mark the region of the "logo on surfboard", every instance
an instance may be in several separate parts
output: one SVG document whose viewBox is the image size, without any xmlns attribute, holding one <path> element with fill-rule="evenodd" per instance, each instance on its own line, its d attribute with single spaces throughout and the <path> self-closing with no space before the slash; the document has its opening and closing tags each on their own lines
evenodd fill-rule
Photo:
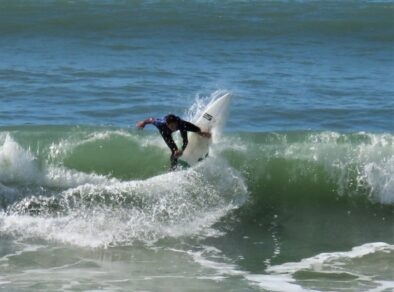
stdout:
<svg viewBox="0 0 394 292">
<path fill-rule="evenodd" d="M 209 121 L 211 121 L 213 118 L 214 117 L 207 113 L 204 113 L 203 117 Z"/>
</svg>

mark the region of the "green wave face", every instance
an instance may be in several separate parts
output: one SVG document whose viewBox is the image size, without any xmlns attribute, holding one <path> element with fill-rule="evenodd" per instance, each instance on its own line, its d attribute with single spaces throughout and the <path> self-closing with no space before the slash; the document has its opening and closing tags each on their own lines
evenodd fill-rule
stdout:
<svg viewBox="0 0 394 292">
<path fill-rule="evenodd" d="M 283 196 L 289 199 L 302 195 L 312 195 L 317 192 L 324 195 L 358 195 L 367 196 L 381 203 L 392 203 L 394 199 L 392 194 L 393 183 L 392 179 L 394 150 L 393 135 L 381 133 L 352 133 L 344 134 L 333 132 L 292 132 L 290 133 L 230 133 L 216 139 L 208 161 L 219 161 L 238 171 L 247 182 L 247 186 L 251 194 L 255 196 L 266 195 Z M 169 152 L 160 136 L 154 132 L 143 133 L 132 130 L 109 128 L 67 127 L 23 127 L 4 129 L 0 133 L 1 165 L 0 180 L 4 185 L 9 183 L 19 186 L 40 184 L 48 169 L 59 169 L 85 175 L 99 176 L 125 181 L 145 179 L 167 172 L 169 164 Z"/>
</svg>

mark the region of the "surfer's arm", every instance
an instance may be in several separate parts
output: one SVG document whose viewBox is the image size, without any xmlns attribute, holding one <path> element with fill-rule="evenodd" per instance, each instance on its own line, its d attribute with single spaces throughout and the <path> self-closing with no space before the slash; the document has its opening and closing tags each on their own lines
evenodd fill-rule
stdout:
<svg viewBox="0 0 394 292">
<path fill-rule="evenodd" d="M 183 140 L 182 151 L 183 152 L 186 148 L 188 144 L 188 140 L 187 131 L 185 130 L 181 130 L 180 132 Z"/>
<path fill-rule="evenodd" d="M 137 122 L 136 126 L 138 126 L 136 127 L 142 129 L 148 124 L 153 124 L 155 120 L 154 118 L 147 118 L 149 119 L 144 119 L 146 120 L 142 121 Z"/>
<path fill-rule="evenodd" d="M 188 144 L 188 138 L 187 133 L 188 131 L 193 132 L 200 133 L 201 131 L 201 129 L 197 126 L 187 121 L 182 121 L 181 124 L 180 131 L 183 141 L 182 150 L 183 152 L 186 148 Z"/>
<path fill-rule="evenodd" d="M 210 138 L 211 138 L 211 133 L 209 132 L 202 131 L 199 127 L 189 122 L 185 121 L 183 121 L 182 130 L 187 131 L 194 132 L 203 137 Z M 185 134 L 186 140 L 187 141 L 187 134 Z M 183 135 L 182 133 L 182 137 L 184 137 Z M 185 141 L 185 137 L 184 140 Z M 185 146 L 185 142 L 184 143 Z M 186 143 L 187 146 L 187 142 Z M 186 146 L 185 147 L 186 149 Z"/>
<path fill-rule="evenodd" d="M 173 153 L 177 151 L 178 149 L 178 148 L 171 135 L 166 134 L 161 132 L 161 134 L 164 140 L 167 145 L 171 150 L 172 153 L 173 151 Z"/>
<path fill-rule="evenodd" d="M 201 132 L 201 129 L 197 126 L 187 121 L 182 121 L 182 130 L 187 131 L 194 132 L 198 133 Z"/>
</svg>

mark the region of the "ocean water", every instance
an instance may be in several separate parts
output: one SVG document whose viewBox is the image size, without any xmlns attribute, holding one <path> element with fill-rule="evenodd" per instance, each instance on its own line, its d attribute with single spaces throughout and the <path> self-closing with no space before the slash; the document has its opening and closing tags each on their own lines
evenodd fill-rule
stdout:
<svg viewBox="0 0 394 292">
<path fill-rule="evenodd" d="M 0 0 L 0 291 L 394 291 L 394 1 L 233 1 L 63 0 Z M 153 126 L 139 132 L 133 127 L 138 120 L 171 112 L 193 122 L 209 101 L 226 92 L 232 92 L 232 102 L 226 128 L 214 137 L 209 158 L 192 168 L 169 172 L 169 151 Z"/>
</svg>

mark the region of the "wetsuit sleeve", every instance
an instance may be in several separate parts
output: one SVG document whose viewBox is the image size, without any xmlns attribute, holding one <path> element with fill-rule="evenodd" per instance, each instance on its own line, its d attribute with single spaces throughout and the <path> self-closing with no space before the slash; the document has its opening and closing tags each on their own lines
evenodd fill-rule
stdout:
<svg viewBox="0 0 394 292">
<path fill-rule="evenodd" d="M 197 126 L 191 123 L 186 121 L 182 121 L 182 130 L 193 132 L 201 132 L 201 129 Z"/>
<path fill-rule="evenodd" d="M 188 139 L 187 132 L 186 130 L 182 130 L 180 131 L 183 141 L 182 150 L 183 152 L 186 148 L 188 144 Z"/>
<path fill-rule="evenodd" d="M 195 125 L 189 122 L 181 120 L 180 132 L 183 140 L 183 144 L 182 148 L 183 152 L 186 148 L 188 144 L 188 138 L 187 133 L 188 131 L 193 132 L 201 132 L 201 129 Z"/>
<path fill-rule="evenodd" d="M 143 122 L 145 125 L 150 124 L 154 124 L 155 123 L 155 119 L 153 118 L 147 118 L 149 119 L 145 119 Z"/>
</svg>

